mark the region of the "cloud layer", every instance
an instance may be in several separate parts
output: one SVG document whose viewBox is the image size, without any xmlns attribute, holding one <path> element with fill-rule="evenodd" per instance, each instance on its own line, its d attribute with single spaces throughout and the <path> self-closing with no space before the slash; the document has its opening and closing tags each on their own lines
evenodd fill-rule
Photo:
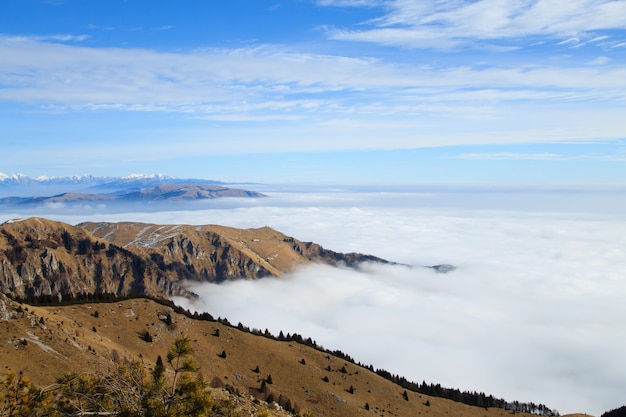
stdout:
<svg viewBox="0 0 626 417">
<path fill-rule="evenodd" d="M 547 0 L 408 1 L 404 0 L 316 0 L 268 6 L 257 2 L 244 10 L 231 3 L 216 8 L 211 2 L 199 3 L 195 14 L 166 2 L 150 6 L 152 13 L 143 13 L 143 2 L 117 1 L 100 9 L 102 22 L 93 23 L 94 9 L 81 3 L 61 4 L 53 10 L 43 2 L 23 11 L 17 3 L 3 15 L 6 25 L 0 41 L 0 104 L 5 115 L 3 149 L 13 157 L 3 163 L 2 171 L 35 174 L 74 175 L 82 173 L 123 174 L 136 170 L 156 173 L 166 167 L 170 174 L 203 177 L 219 176 L 227 181 L 281 181 L 285 174 L 278 170 L 281 155 L 294 154 L 306 162 L 294 165 L 303 173 L 297 180 L 321 178 L 341 165 L 328 166 L 325 161 L 351 151 L 378 151 L 377 159 L 386 161 L 387 177 L 425 179 L 422 160 L 394 173 L 400 163 L 387 158 L 386 151 L 482 147 L 461 152 L 471 157 L 442 160 L 440 177 L 436 167 L 425 180 L 466 180 L 465 167 L 476 173 L 483 165 L 497 171 L 499 160 L 529 161 L 517 170 L 506 168 L 513 181 L 526 181 L 525 172 L 532 172 L 538 179 L 570 176 L 574 181 L 585 171 L 590 181 L 601 182 L 624 177 L 615 159 L 607 158 L 610 168 L 598 167 L 598 157 L 577 160 L 577 168 L 551 151 L 538 151 L 528 159 L 521 147 L 532 144 L 548 147 L 555 143 L 605 141 L 621 146 L 625 130 L 626 71 L 624 64 L 626 17 L 625 1 L 585 0 L 564 3 Z M 353 177 L 366 182 L 375 178 L 367 167 Z M 39 24 L 38 17 L 57 13 L 52 26 Z M 604 151 L 591 144 L 583 154 L 603 156 Z M 257 154 L 271 156 L 252 167 Z M 475 169 L 478 153 L 486 163 Z M 226 156 L 232 159 L 214 170 Z M 239 164 L 241 155 L 252 161 Z"/>
<path fill-rule="evenodd" d="M 128 144 L 140 142 L 142 137 L 149 137 L 156 147 L 147 154 L 195 154 L 209 150 L 222 153 L 303 151 L 406 148 L 468 144 L 505 144 L 623 137 L 624 127 L 621 104 L 626 96 L 626 75 L 623 67 L 605 59 L 586 63 L 542 59 L 524 63 L 493 58 L 487 65 L 481 58 L 441 63 L 436 56 L 410 63 L 367 56 L 298 52 L 281 46 L 265 45 L 234 49 L 210 49 L 172 52 L 135 48 L 95 48 L 80 44 L 63 44 L 35 38 L 0 36 L 0 54 L 11 58 L 0 63 L 0 101 L 37 109 L 37 117 L 47 114 L 92 114 L 95 120 L 104 116 L 168 114 L 186 121 L 183 128 L 166 128 L 161 117 L 155 129 L 132 135 L 111 133 L 109 140 L 127 148 L 126 154 L 137 154 Z M 174 147 L 176 137 L 185 137 L 185 147 Z M 50 142 L 33 138 L 44 147 Z M 65 144 L 61 152 L 71 152 Z"/>
<path fill-rule="evenodd" d="M 177 216 L 193 224 L 210 222 L 250 228 L 269 225 L 303 240 L 314 240 L 333 250 L 367 252 L 414 267 L 365 265 L 360 272 L 314 265 L 297 271 L 282 281 L 271 279 L 194 287 L 203 301 L 193 307 L 251 327 L 302 334 L 331 349 L 340 349 L 358 360 L 420 382 L 424 380 L 462 389 L 483 391 L 512 400 L 541 402 L 564 413 L 585 412 L 597 415 L 623 404 L 622 389 L 626 381 L 626 361 L 623 357 L 626 341 L 622 320 L 626 311 L 622 302 L 626 293 L 626 230 L 622 213 L 608 209 L 602 214 L 585 202 L 591 195 L 507 193 L 449 193 L 450 195 L 381 193 L 293 194 L 262 202 L 261 206 L 202 211 Z M 458 269 L 450 274 L 438 274 L 422 265 L 453 263 Z M 498 210 L 485 209 L 497 200 L 502 200 Z M 597 194 L 598 205 L 612 204 Z M 172 221 L 177 213 L 162 213 Z"/>
<path fill-rule="evenodd" d="M 115 213 L 84 207 L 73 213 L 64 208 L 47 210 L 48 216 L 73 223 L 81 221 L 144 221 L 160 223 L 219 224 L 244 228 L 270 226 L 304 241 L 314 241 L 335 251 L 368 253 L 412 266 L 363 265 L 360 271 L 333 268 L 320 265 L 300 269 L 282 280 L 270 279 L 193 287 L 201 296 L 201 302 L 189 307 L 277 334 L 280 330 L 311 337 L 328 349 L 340 349 L 360 361 L 419 382 L 423 380 L 465 390 L 483 391 L 508 400 L 542 403 L 563 413 L 584 412 L 596 415 L 622 405 L 626 374 L 626 336 L 623 325 L 626 291 L 626 224 L 623 193 L 615 189 L 569 190 L 508 189 L 423 187 L 418 190 L 354 191 L 340 190 L 310 193 L 263 190 L 272 198 L 256 200 L 221 200 L 208 203 L 205 210 L 140 213 Z M 458 269 L 443 275 L 422 266 L 450 262 Z"/>
<path fill-rule="evenodd" d="M 622 319 L 625 313 L 622 300 L 626 294 L 623 229 L 610 222 L 496 214 L 477 217 L 462 214 L 444 215 L 413 213 L 391 218 L 379 211 L 333 213 L 322 209 L 323 221 L 314 224 L 352 249 L 360 248 L 419 266 L 413 268 L 367 265 L 359 272 L 320 266 L 301 269 L 285 279 L 200 286 L 193 288 L 201 295 L 202 303 L 193 307 L 257 328 L 300 333 L 331 349 L 341 349 L 361 361 L 417 381 L 439 382 L 447 386 L 483 391 L 512 400 L 542 402 L 563 412 L 588 412 L 597 415 L 620 404 L 626 366 L 622 353 L 626 345 Z M 443 276 L 418 265 L 450 262 L 459 268 Z"/>
</svg>

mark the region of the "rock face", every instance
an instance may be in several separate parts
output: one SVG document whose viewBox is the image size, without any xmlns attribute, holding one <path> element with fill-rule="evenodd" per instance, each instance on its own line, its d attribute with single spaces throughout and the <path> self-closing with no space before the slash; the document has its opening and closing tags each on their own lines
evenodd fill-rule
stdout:
<svg viewBox="0 0 626 417">
<path fill-rule="evenodd" d="M 448 264 L 440 264 L 438 265 L 429 266 L 427 267 L 433 269 L 437 272 L 442 273 L 447 273 L 456 270 L 456 267 L 452 265 Z"/>
<path fill-rule="evenodd" d="M 40 218 L 31 218 L 0 224 L 0 291 L 10 296 L 23 298 L 48 296 L 54 298 L 89 296 L 112 294 L 119 296 L 134 295 L 145 295 L 157 297 L 194 296 L 184 287 L 187 282 L 219 282 L 238 279 L 257 279 L 270 276 L 281 277 L 299 265 L 315 262 L 353 267 L 364 261 L 387 262 L 369 255 L 336 253 L 311 242 L 301 242 L 268 227 L 256 229 L 238 229 L 221 226 L 158 225 L 139 223 L 85 223 L 75 226 Z"/>
</svg>

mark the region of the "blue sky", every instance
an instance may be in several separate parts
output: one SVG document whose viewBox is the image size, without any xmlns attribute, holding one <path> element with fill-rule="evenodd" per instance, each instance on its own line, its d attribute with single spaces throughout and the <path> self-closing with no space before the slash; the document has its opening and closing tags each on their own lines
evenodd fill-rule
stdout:
<svg viewBox="0 0 626 417">
<path fill-rule="evenodd" d="M 512 183 L 567 184 L 624 183 L 626 172 L 626 1 L 590 0 L 571 1 L 539 0 L 410 1 L 406 0 L 182 1 L 152 1 L 7 0 L 0 2 L 0 172 L 32 175 L 123 175 L 155 172 L 181 177 L 195 177 L 228 181 L 354 183 Z"/>
</svg>

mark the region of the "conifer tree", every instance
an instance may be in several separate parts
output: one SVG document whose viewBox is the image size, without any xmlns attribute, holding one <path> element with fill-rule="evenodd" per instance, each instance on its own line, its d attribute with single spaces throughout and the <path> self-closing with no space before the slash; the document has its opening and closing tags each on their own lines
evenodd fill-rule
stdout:
<svg viewBox="0 0 626 417">
<path fill-rule="evenodd" d="M 0 381 L 0 416 L 6 417 L 19 416 L 38 416 L 51 411 L 52 407 L 49 401 L 50 395 L 43 390 L 36 387 L 31 382 L 22 372 L 18 373 L 9 370 L 6 374 Z"/>
<path fill-rule="evenodd" d="M 177 338 L 167 354 L 167 362 L 170 366 L 173 375 L 168 379 L 165 365 L 160 355 L 157 360 L 154 368 L 151 373 L 140 359 L 120 364 L 113 370 L 91 374 L 67 374 L 57 380 L 58 388 L 57 410 L 63 415 L 113 414 L 124 417 L 173 417 L 208 416 L 212 408 L 215 404 L 211 398 L 205 382 L 202 378 L 190 375 L 199 369 L 190 356 L 193 352 L 190 339 L 186 336 Z"/>
</svg>

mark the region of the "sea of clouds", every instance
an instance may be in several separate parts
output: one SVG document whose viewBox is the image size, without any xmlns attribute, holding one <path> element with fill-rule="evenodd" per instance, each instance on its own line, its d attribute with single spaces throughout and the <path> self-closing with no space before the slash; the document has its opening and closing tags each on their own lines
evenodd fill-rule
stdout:
<svg viewBox="0 0 626 417">
<path fill-rule="evenodd" d="M 339 349 L 360 361 L 419 382 L 423 380 L 462 390 L 481 391 L 504 399 L 540 403 L 564 413 L 583 412 L 596 415 L 625 404 L 626 366 L 626 221 L 624 193 L 613 190 L 495 190 L 475 189 L 419 190 L 325 189 L 307 193 L 282 189 L 264 189 L 270 198 L 204 202 L 202 209 L 189 211 L 127 212 L 112 213 L 88 207 L 77 210 L 48 210 L 46 217 L 76 223 L 83 221 L 140 221 L 158 223 L 219 224 L 243 228 L 269 226 L 302 241 L 313 241 L 335 251 L 369 253 L 404 265 L 365 264 L 358 270 L 317 265 L 301 268 L 284 278 L 197 285 L 192 288 L 201 297 L 196 303 L 176 299 L 183 306 L 274 333 L 299 333 L 332 350 Z M 423 266 L 450 263 L 458 268 L 444 275 Z"/>
</svg>

